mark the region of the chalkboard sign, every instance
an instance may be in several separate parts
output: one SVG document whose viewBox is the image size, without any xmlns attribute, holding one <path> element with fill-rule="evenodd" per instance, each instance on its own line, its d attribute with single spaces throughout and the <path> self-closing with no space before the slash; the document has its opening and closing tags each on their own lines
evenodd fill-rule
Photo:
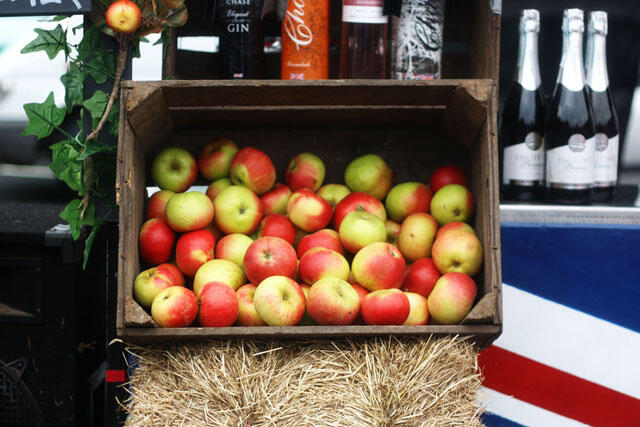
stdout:
<svg viewBox="0 0 640 427">
<path fill-rule="evenodd" d="M 91 12 L 91 0 L 0 0 L 0 16 L 37 15 L 77 14 Z"/>
</svg>

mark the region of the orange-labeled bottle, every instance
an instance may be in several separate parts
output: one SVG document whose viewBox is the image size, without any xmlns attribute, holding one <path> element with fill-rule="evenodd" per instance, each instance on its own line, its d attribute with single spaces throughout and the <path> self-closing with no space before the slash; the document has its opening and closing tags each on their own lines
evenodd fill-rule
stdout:
<svg viewBox="0 0 640 427">
<path fill-rule="evenodd" d="M 291 80 L 328 79 L 329 75 L 329 18 L 330 0 L 289 0 L 285 16 L 282 25 L 282 46 L 281 69 L 281 80 Z"/>
</svg>

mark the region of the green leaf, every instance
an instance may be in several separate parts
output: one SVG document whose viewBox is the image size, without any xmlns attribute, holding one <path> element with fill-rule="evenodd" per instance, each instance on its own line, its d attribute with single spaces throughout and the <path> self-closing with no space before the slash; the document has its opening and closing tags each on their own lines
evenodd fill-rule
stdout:
<svg viewBox="0 0 640 427">
<path fill-rule="evenodd" d="M 79 157 L 80 155 L 74 146 L 74 140 L 65 140 L 49 146 L 52 152 L 52 160 L 50 168 L 56 177 L 64 182 L 73 190 L 79 193 L 81 196 L 84 195 L 84 188 L 82 184 L 83 162 Z"/>
<path fill-rule="evenodd" d="M 104 84 L 108 78 L 113 78 L 115 71 L 115 56 L 111 53 L 107 52 L 101 48 L 100 48 L 92 52 L 91 60 L 85 60 L 84 65 L 85 69 L 91 76 L 97 84 Z"/>
<path fill-rule="evenodd" d="M 118 102 L 115 102 L 113 106 L 107 119 L 110 124 L 109 125 L 108 132 L 114 136 L 118 136 L 119 128 L 119 109 L 117 106 Z"/>
<path fill-rule="evenodd" d="M 135 39 L 130 42 L 131 46 L 131 54 L 132 58 L 139 58 L 141 57 L 140 46 L 140 41 L 143 39 Z M 144 41 L 148 42 L 146 39 Z"/>
<path fill-rule="evenodd" d="M 99 153 L 107 152 L 111 152 L 115 150 L 114 147 L 104 144 L 90 138 L 86 143 L 84 149 L 77 159 L 81 161 L 84 160 L 90 156 Z"/>
<path fill-rule="evenodd" d="M 92 128 L 96 127 L 105 109 L 108 102 L 108 97 L 102 90 L 97 90 L 90 98 L 84 101 L 83 105 L 89 112 L 92 118 Z"/>
<path fill-rule="evenodd" d="M 59 23 L 53 30 L 46 30 L 38 28 L 34 30 L 38 35 L 35 39 L 25 46 L 21 51 L 21 53 L 29 53 L 39 51 L 45 51 L 49 59 L 54 59 L 60 51 L 64 52 L 67 58 L 70 52 L 70 48 L 66 40 L 66 32 Z"/>
<path fill-rule="evenodd" d="M 65 101 L 67 112 L 68 114 L 73 109 L 74 105 L 82 105 L 83 101 L 83 85 L 86 74 L 82 70 L 77 64 L 71 63 L 68 71 L 59 78 L 65 87 Z"/>
<path fill-rule="evenodd" d="M 83 226 L 92 226 L 96 223 L 95 212 L 95 206 L 91 201 L 82 217 L 81 199 L 75 199 L 70 202 L 60 214 L 61 218 L 67 221 L 70 226 L 72 237 L 75 241 L 80 237 L 81 231 Z"/>
<path fill-rule="evenodd" d="M 21 136 L 34 135 L 40 139 L 44 138 L 51 134 L 54 129 L 62 123 L 66 115 L 65 108 L 58 108 L 55 104 L 54 95 L 51 91 L 46 100 L 42 103 L 25 103 L 23 107 L 29 121 Z"/>
<path fill-rule="evenodd" d="M 95 51 L 99 48 L 101 48 L 100 43 L 100 35 L 102 31 L 102 26 L 93 26 L 89 28 L 84 30 L 83 37 L 81 41 L 78 46 L 78 60 L 84 60 L 87 58 Z"/>
<path fill-rule="evenodd" d="M 95 223 L 92 228 L 91 231 L 86 239 L 85 243 L 83 265 L 83 270 L 86 270 L 87 265 L 92 247 L 96 237 L 101 229 L 103 222 L 103 220 L 99 218 L 96 218 Z"/>
</svg>

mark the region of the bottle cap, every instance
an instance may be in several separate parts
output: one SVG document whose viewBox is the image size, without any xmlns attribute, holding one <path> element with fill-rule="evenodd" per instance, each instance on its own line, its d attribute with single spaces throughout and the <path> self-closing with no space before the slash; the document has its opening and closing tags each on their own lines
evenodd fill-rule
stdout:
<svg viewBox="0 0 640 427">
<path fill-rule="evenodd" d="M 603 35 L 607 35 L 608 31 L 607 13 L 603 11 L 594 11 L 590 13 L 589 19 L 589 23 L 588 28 L 590 32 Z"/>
<path fill-rule="evenodd" d="M 540 15 L 538 10 L 534 9 L 525 9 L 521 11 L 520 28 L 520 32 L 532 32 L 539 33 L 540 29 Z"/>
<path fill-rule="evenodd" d="M 566 33 L 575 32 L 584 32 L 584 14 L 583 10 L 579 9 L 565 9 L 563 16 L 562 31 Z"/>
</svg>

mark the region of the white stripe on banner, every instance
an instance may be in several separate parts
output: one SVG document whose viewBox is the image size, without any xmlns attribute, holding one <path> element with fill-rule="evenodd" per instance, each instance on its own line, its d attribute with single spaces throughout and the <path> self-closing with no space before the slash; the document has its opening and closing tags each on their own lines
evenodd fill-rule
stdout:
<svg viewBox="0 0 640 427">
<path fill-rule="evenodd" d="M 633 331 L 505 284 L 503 284 L 503 333 L 494 343 L 494 345 L 600 385 L 640 399 L 640 364 L 637 359 L 640 352 L 640 334 Z"/>
<path fill-rule="evenodd" d="M 564 426 L 586 426 L 577 421 L 546 410 L 515 398 L 485 387 L 481 387 L 478 398 L 481 403 L 486 407 L 487 411 L 506 419 L 527 426 L 543 426 L 547 427 Z"/>
</svg>

